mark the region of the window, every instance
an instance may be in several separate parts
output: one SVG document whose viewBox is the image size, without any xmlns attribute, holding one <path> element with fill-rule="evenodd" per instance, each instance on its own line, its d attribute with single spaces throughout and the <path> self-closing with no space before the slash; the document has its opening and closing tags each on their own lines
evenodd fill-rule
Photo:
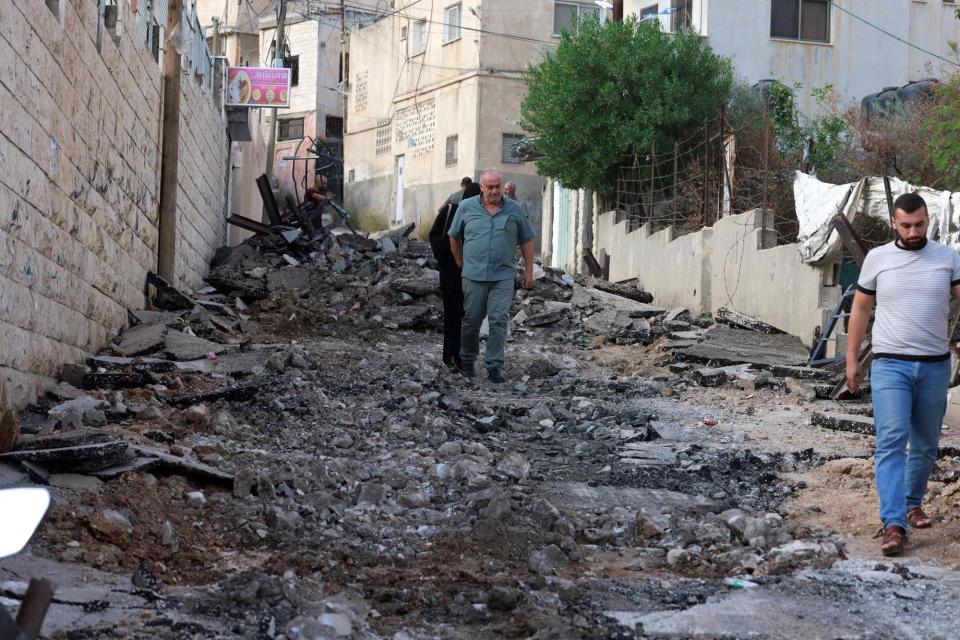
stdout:
<svg viewBox="0 0 960 640">
<path fill-rule="evenodd" d="M 343 138 L 343 118 L 341 117 L 328 115 L 325 119 L 325 137 L 339 138 Z"/>
<path fill-rule="evenodd" d="M 352 183 L 353 182 L 355 181 L 355 171 L 354 169 L 350 169 L 348 173 L 348 182 Z"/>
<path fill-rule="evenodd" d="M 640 21 L 655 20 L 657 18 L 659 11 L 658 5 L 652 5 L 645 8 L 641 9 L 640 14 Z"/>
<path fill-rule="evenodd" d="M 425 19 L 414 22 L 411 37 L 411 54 L 415 55 L 425 52 L 427 41 L 427 22 Z"/>
<path fill-rule="evenodd" d="M 298 86 L 299 80 L 299 55 L 284 57 L 283 66 L 290 69 L 291 82 L 291 86 Z"/>
<path fill-rule="evenodd" d="M 693 25 L 692 17 L 693 9 L 693 0 L 673 0 L 671 8 L 671 32 L 676 32 L 681 29 L 691 29 Z"/>
<path fill-rule="evenodd" d="M 521 159 L 514 149 L 516 145 L 526 137 L 523 134 L 503 133 L 501 151 L 501 162 L 507 164 L 521 164 Z"/>
<path fill-rule="evenodd" d="M 46 0 L 46 5 L 48 9 L 52 12 L 55 17 L 59 20 L 60 18 L 59 0 Z"/>
<path fill-rule="evenodd" d="M 304 136 L 304 117 L 298 118 L 286 118 L 278 120 L 277 135 L 277 140 L 301 140 Z"/>
<path fill-rule="evenodd" d="M 400 39 L 401 41 L 406 40 L 407 36 L 408 28 L 407 26 L 402 26 L 401 29 L 400 35 Z"/>
<path fill-rule="evenodd" d="M 582 20 L 590 13 L 593 13 L 600 18 L 601 7 L 593 4 L 580 4 L 564 2 L 555 2 L 554 7 L 553 35 L 559 36 L 562 30 L 571 30 L 575 18 Z"/>
<path fill-rule="evenodd" d="M 772 0 L 771 15 L 771 37 L 822 42 L 829 42 L 829 0 Z"/>
<path fill-rule="evenodd" d="M 461 4 L 459 3 L 446 8 L 444 11 L 443 37 L 442 39 L 444 43 L 450 42 L 459 39 L 461 35 Z"/>
<path fill-rule="evenodd" d="M 391 120 L 378 121 L 378 125 L 376 130 L 375 151 L 375 155 L 382 155 L 390 153 L 392 147 L 391 143 L 392 139 L 392 131 Z"/>
<path fill-rule="evenodd" d="M 448 166 L 454 165 L 458 163 L 458 135 L 453 135 L 446 138 L 446 159 L 445 164 Z"/>
</svg>

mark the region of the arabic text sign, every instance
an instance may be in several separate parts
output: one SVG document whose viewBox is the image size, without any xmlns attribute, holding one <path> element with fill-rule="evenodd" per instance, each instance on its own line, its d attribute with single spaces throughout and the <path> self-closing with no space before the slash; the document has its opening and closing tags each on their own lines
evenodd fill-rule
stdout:
<svg viewBox="0 0 960 640">
<path fill-rule="evenodd" d="M 285 68 L 227 67 L 226 106 L 289 108 L 291 69 Z"/>
</svg>

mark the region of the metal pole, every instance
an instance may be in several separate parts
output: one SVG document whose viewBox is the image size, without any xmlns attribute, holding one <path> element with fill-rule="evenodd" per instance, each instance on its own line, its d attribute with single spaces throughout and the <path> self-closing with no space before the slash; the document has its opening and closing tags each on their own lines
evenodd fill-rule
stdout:
<svg viewBox="0 0 960 640">
<path fill-rule="evenodd" d="M 672 219 L 672 225 L 676 228 L 677 220 L 677 192 L 678 170 L 678 143 L 675 141 L 673 148 L 673 196 Z"/>
<path fill-rule="evenodd" d="M 651 167 L 649 205 L 648 215 L 651 222 L 654 220 L 654 184 L 656 165 L 656 151 L 655 142 L 651 142 Z"/>
<path fill-rule="evenodd" d="M 719 153 L 719 170 L 720 180 L 719 178 L 717 218 L 719 219 L 723 212 L 725 179 L 726 171 L 726 155 L 724 145 L 725 105 L 721 105 L 718 145 Z"/>
<path fill-rule="evenodd" d="M 284 27 L 288 0 L 281 0 L 274 43 L 274 49 L 273 68 L 281 68 L 283 64 L 282 50 L 284 35 Z M 269 116 L 271 120 L 268 142 L 266 173 L 269 179 L 273 174 L 275 147 L 277 131 L 277 108 L 271 108 L 269 112 Z"/>
<path fill-rule="evenodd" d="M 763 172 L 762 215 L 761 219 L 763 232 L 760 241 L 765 243 L 766 232 L 768 228 L 767 220 L 768 198 L 769 158 L 770 132 L 769 105 L 765 105 L 763 115 L 764 119 L 763 138 L 763 147 L 762 151 L 763 159 Z"/>
<path fill-rule="evenodd" d="M 707 225 L 706 207 L 709 170 L 708 158 L 709 140 L 709 135 L 708 120 L 704 120 L 704 133 L 703 172 L 703 184 L 701 202 L 701 222 L 703 226 Z"/>
</svg>

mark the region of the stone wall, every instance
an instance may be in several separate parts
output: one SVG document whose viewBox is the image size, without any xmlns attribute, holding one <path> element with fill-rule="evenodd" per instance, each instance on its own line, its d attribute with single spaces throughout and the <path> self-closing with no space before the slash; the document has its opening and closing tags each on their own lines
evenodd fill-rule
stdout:
<svg viewBox="0 0 960 640">
<path fill-rule="evenodd" d="M 227 180 L 229 144 L 219 98 L 215 104 L 205 78 L 184 72 L 181 77 L 180 141 L 177 207 L 178 212 L 175 274 L 178 285 L 194 289 L 202 287 L 202 280 L 216 249 L 227 243 Z"/>
<path fill-rule="evenodd" d="M 759 210 L 725 217 L 710 227 L 677 238 L 672 227 L 652 234 L 648 224 L 630 233 L 627 220 L 618 221 L 616 213 L 608 212 L 597 216 L 594 252 L 597 256 L 602 247 L 610 256 L 610 278 L 613 282 L 637 277 L 642 287 L 654 294 L 654 304 L 668 308 L 683 306 L 695 313 L 712 312 L 725 306 L 767 322 L 811 344 L 817 327 L 826 324 L 840 294 L 839 287 L 833 284 L 834 264 L 813 266 L 802 263 L 797 245 L 773 246 L 773 238 L 764 239 Z"/>
<path fill-rule="evenodd" d="M 160 159 L 161 71 L 125 2 L 120 3 L 125 31 L 115 39 L 101 27 L 98 50 L 97 5 L 86 0 L 14 3 L 0 0 L 0 331 L 0 406 L 19 406 L 31 400 L 57 376 L 60 367 L 99 349 L 127 323 L 126 308 L 143 307 L 145 274 L 156 267 L 157 227 Z M 207 256 L 224 235 L 215 219 L 223 216 L 226 144 L 222 144 L 219 167 L 214 156 L 223 124 L 208 92 L 205 100 L 192 100 L 192 87 L 184 86 L 183 110 L 188 132 L 203 124 L 200 141 L 186 141 L 181 157 L 181 214 L 177 278 L 196 286 Z"/>
</svg>

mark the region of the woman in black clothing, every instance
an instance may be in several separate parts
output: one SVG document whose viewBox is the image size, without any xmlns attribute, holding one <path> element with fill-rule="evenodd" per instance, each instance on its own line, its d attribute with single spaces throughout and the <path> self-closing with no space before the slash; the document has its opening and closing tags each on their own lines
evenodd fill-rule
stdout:
<svg viewBox="0 0 960 640">
<path fill-rule="evenodd" d="M 452 254 L 447 233 L 457 209 L 458 204 L 445 204 L 439 211 L 429 235 L 431 245 L 439 266 L 444 323 L 443 361 L 451 368 L 460 368 L 461 323 L 463 316 L 463 294 L 461 278 L 461 270 L 457 265 Z M 472 183 L 464 189 L 463 199 L 480 195 L 480 184 Z"/>
</svg>

